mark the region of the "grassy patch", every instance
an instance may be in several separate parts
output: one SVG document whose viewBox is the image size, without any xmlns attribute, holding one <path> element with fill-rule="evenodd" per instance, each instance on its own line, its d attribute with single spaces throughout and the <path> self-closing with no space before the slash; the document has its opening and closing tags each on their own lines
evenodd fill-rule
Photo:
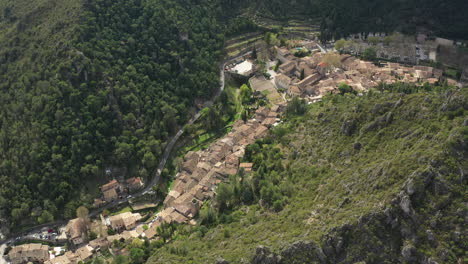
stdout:
<svg viewBox="0 0 468 264">
<path fill-rule="evenodd" d="M 248 45 L 253 43 L 263 38 L 262 36 L 258 37 L 252 38 L 239 42 L 238 42 L 226 47 L 227 50 L 231 50 L 239 47 Z"/>
<path fill-rule="evenodd" d="M 127 206 L 123 208 L 116 212 L 111 213 L 111 215 L 116 215 L 128 212 L 132 212 L 133 211 L 131 207 L 129 206 Z"/>
</svg>

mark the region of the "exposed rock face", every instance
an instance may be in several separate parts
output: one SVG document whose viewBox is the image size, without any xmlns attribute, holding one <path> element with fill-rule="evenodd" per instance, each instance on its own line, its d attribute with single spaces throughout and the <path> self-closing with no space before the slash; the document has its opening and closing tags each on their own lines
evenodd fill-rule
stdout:
<svg viewBox="0 0 468 264">
<path fill-rule="evenodd" d="M 358 142 L 356 143 L 354 143 L 353 148 L 358 151 L 361 150 L 362 146 L 362 144 Z"/>
<path fill-rule="evenodd" d="M 465 99 L 464 97 L 453 91 L 449 90 L 445 95 L 445 100 L 444 104 L 440 107 L 440 111 L 442 112 L 446 112 L 458 110 L 458 109 L 462 108 L 466 109 L 468 104 Z"/>
<path fill-rule="evenodd" d="M 405 262 L 413 262 L 418 259 L 416 257 L 417 252 L 415 247 L 414 246 L 410 244 L 405 244 L 407 245 L 404 245 L 401 251 L 402 259 Z"/>
<path fill-rule="evenodd" d="M 381 104 L 376 104 L 373 108 L 371 112 L 375 115 L 381 115 L 387 112 L 392 108 L 400 104 L 388 102 L 387 103 Z"/>
<path fill-rule="evenodd" d="M 228 264 L 230 263 L 226 260 L 222 258 L 218 258 L 220 259 L 217 259 L 216 264 Z"/>
<path fill-rule="evenodd" d="M 412 213 L 412 211 L 411 200 L 410 200 L 408 195 L 403 194 L 403 197 L 401 197 L 400 204 L 399 204 L 401 209 L 406 215 L 410 216 Z"/>
<path fill-rule="evenodd" d="M 440 220 L 442 216 L 441 212 L 442 208 L 447 208 L 449 203 L 445 199 L 441 206 L 434 205 L 431 212 L 420 211 L 418 207 L 425 203 L 434 203 L 438 197 L 447 197 L 451 190 L 450 183 L 442 176 L 449 173 L 441 162 L 431 161 L 433 165 L 441 166 L 437 168 L 430 166 L 424 171 L 418 171 L 413 173 L 401 188 L 402 190 L 393 200 L 391 204 L 381 211 L 377 211 L 363 216 L 353 225 L 348 224 L 330 231 L 327 235 L 323 236 L 318 244 L 311 241 L 297 241 L 277 254 L 273 253 L 266 247 L 258 247 L 251 264 L 287 264 L 330 263 L 414 263 L 429 264 L 448 263 L 451 258 L 449 249 L 437 241 L 438 232 L 441 228 Z M 458 228 L 450 233 L 451 241 L 459 245 L 466 239 L 466 232 L 460 232 Z M 419 248 L 423 246 L 437 249 L 438 254 L 437 258 L 426 256 Z M 468 214 L 466 210 L 458 210 L 454 215 L 459 215 L 461 219 L 468 219 Z"/>
<path fill-rule="evenodd" d="M 279 256 L 274 253 L 272 253 L 268 247 L 260 246 L 256 247 L 256 252 L 252 260 L 252 264 L 278 264 L 282 263 L 280 262 L 281 260 Z"/>
<path fill-rule="evenodd" d="M 341 128 L 341 132 L 346 135 L 349 136 L 351 136 L 354 132 L 356 128 L 356 121 L 354 120 L 345 120 L 342 125 Z"/>
<path fill-rule="evenodd" d="M 393 113 L 391 112 L 389 112 L 379 117 L 373 122 L 372 122 L 365 127 L 364 132 L 367 132 L 380 129 L 385 127 L 392 123 L 393 119 Z"/>
<path fill-rule="evenodd" d="M 283 264 L 290 263 L 326 263 L 326 257 L 321 247 L 320 247 L 311 241 L 300 241 L 293 244 L 288 248 L 281 253 L 281 262 L 279 262 Z"/>
</svg>

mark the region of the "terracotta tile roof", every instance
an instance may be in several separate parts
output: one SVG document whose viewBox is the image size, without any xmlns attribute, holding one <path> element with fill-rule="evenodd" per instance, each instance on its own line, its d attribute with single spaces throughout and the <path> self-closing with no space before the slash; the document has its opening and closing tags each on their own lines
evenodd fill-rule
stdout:
<svg viewBox="0 0 468 264">
<path fill-rule="evenodd" d="M 252 171 L 253 163 L 241 163 L 239 167 L 240 170 L 241 168 L 244 169 L 245 172 L 250 172 Z"/>
<path fill-rule="evenodd" d="M 324 68 L 328 66 L 328 64 L 327 63 L 322 61 L 323 62 L 320 62 L 317 66 Z"/>
<path fill-rule="evenodd" d="M 95 250 L 99 248 L 100 249 L 104 249 L 109 247 L 109 242 L 104 238 L 97 238 L 97 239 L 90 241 L 88 245 L 94 249 Z"/>
<path fill-rule="evenodd" d="M 145 185 L 140 177 L 132 177 L 126 181 L 129 188 L 135 190 L 143 187 Z"/>
<path fill-rule="evenodd" d="M 118 187 L 119 185 L 118 181 L 114 179 L 115 180 L 113 180 L 106 184 L 101 186 L 101 191 L 104 192 L 110 189 L 114 189 Z"/>
</svg>

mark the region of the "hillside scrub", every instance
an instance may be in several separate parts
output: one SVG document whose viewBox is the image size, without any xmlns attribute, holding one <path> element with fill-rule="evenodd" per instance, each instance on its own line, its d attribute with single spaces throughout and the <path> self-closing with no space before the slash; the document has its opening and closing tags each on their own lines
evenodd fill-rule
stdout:
<svg viewBox="0 0 468 264">
<path fill-rule="evenodd" d="M 271 136 L 249 147 L 245 159 L 254 162 L 254 171 L 251 176 L 241 175 L 240 185 L 250 181 L 255 191 L 256 178 L 265 179 L 267 188 L 278 189 L 278 194 L 283 195 L 281 208 L 272 208 L 267 196 L 252 191 L 252 199 L 225 199 L 243 188 L 235 185 L 221 187 L 226 194 L 220 199 L 226 203 L 222 210 L 217 209 L 216 204 L 206 206 L 200 214 L 203 219 L 200 226 L 179 226 L 171 242 L 154 251 L 147 263 L 215 263 L 220 257 L 232 263 L 351 263 L 362 261 L 373 263 L 418 262 L 432 260 L 441 263 L 454 263 L 463 256 L 466 249 L 463 230 L 465 213 L 463 208 L 466 179 L 463 172 L 467 169 L 467 134 L 466 119 L 468 90 L 443 87 L 432 87 L 421 90 L 398 84 L 380 91 L 373 91 L 361 97 L 350 94 L 330 96 L 319 103 L 312 104 L 304 115 L 290 115 L 284 124 L 272 131 Z"/>
</svg>

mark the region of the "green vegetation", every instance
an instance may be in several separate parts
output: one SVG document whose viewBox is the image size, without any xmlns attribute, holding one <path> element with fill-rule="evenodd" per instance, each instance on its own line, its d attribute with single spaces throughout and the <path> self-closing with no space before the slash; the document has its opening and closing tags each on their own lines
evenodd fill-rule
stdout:
<svg viewBox="0 0 468 264">
<path fill-rule="evenodd" d="M 254 162 L 254 172 L 249 175 L 241 172 L 227 184 L 219 186 L 217 199 L 211 204 L 205 204 L 199 216 L 201 226 L 179 226 L 173 231 L 172 240 L 152 253 L 148 263 L 214 263 L 219 256 L 235 264 L 243 258 L 248 260 L 260 243 L 278 251 L 299 240 L 312 240 L 325 248 L 338 232 L 343 240 L 343 248 L 347 253 L 347 261 L 353 263 L 361 261 L 382 263 L 399 259 L 402 248 L 413 235 L 418 238 L 412 243 L 417 253 L 443 262 L 438 252 L 447 252 L 445 261 L 454 262 L 464 254 L 463 247 L 450 233 L 463 227 L 463 220 L 455 213 L 464 201 L 464 184 L 460 182 L 459 167 L 466 167 L 466 140 L 468 133 L 464 124 L 468 107 L 467 103 L 468 89 L 457 90 L 446 87 L 419 87 L 402 84 L 388 85 L 360 97 L 350 93 L 326 97 L 322 102 L 311 105 L 304 114 L 289 114 L 285 123 L 273 130 L 271 136 L 247 147 L 245 160 Z M 411 196 L 413 217 L 404 217 L 404 210 L 391 204 L 407 186 L 410 180 L 418 194 Z M 439 184 L 439 192 L 421 183 L 418 175 L 428 175 L 428 170 L 444 172 L 427 184 Z M 382 222 L 385 207 L 400 220 L 397 228 L 392 229 Z M 440 245 L 436 247 L 420 235 L 430 229 Z M 333 254 L 328 252 L 327 257 L 333 263 Z M 434 221 L 444 224 L 434 226 Z M 346 227 L 341 234 L 342 226 Z"/>
<path fill-rule="evenodd" d="M 351 93 L 356 95 L 357 93 L 353 88 L 345 83 L 341 83 L 338 88 L 339 91 L 341 95 L 343 95 L 347 93 Z"/>
<path fill-rule="evenodd" d="M 242 10 L 266 21 L 260 26 L 274 28 L 282 28 L 278 26 L 270 26 L 275 22 L 281 26 L 281 21 L 286 22 L 291 19 L 305 21 L 311 19 L 320 25 L 320 36 L 322 40 L 340 39 L 354 33 L 387 32 L 399 31 L 408 34 L 414 34 L 417 28 L 426 28 L 432 31 L 435 35 L 455 39 L 466 39 L 468 35 L 468 18 L 461 10 L 466 10 L 466 2 L 462 0 L 449 1 L 445 0 L 428 0 L 423 2 L 414 0 L 405 1 L 393 0 L 370 0 L 356 1 L 334 0 L 318 0 L 314 1 L 306 0 L 289 1 L 281 0 L 257 1 L 253 2 L 244 0 L 221 1 L 227 15 L 232 14 L 236 15 Z M 311 27 L 301 28 L 296 26 L 294 30 L 304 30 Z M 248 19 L 244 18 L 237 22 L 247 23 Z M 292 30 L 289 26 L 285 30 Z"/>
<path fill-rule="evenodd" d="M 459 10 L 463 10 L 466 6 L 462 0 L 451 1 L 437 0 L 424 1 L 424 3 L 412 0 L 403 2 L 395 0 L 362 1 L 358 2 L 354 1 L 332 0 L 313 1 L 309 14 L 322 17 L 321 30 L 321 36 L 322 40 L 337 39 L 353 33 L 368 32 L 391 32 L 396 30 L 409 34 L 414 34 L 417 27 L 421 25 L 428 26 L 427 21 L 433 21 L 430 27 L 437 36 L 444 36 L 450 38 L 460 38 L 465 39 L 468 34 L 467 28 L 463 26 L 468 23 L 467 17 L 462 14 Z"/>
<path fill-rule="evenodd" d="M 127 212 L 131 212 L 133 211 L 131 207 L 130 206 L 126 206 L 115 212 L 111 213 L 111 215 L 116 215 Z"/>
<path fill-rule="evenodd" d="M 214 3 L 190 4 L 167 0 L 157 1 L 124 1 L 96 0 L 83 3 L 79 1 L 39 1 L 32 6 L 20 0 L 16 3 L 1 1 L 8 20 L 2 19 L 0 66 L 2 96 L 0 100 L 0 198 L 1 216 L 11 219 L 13 228 L 28 224 L 48 222 L 60 217 L 73 217 L 75 208 L 92 200 L 82 183 L 90 179 L 103 178 L 104 167 L 112 166 L 124 169 L 132 176 L 150 177 L 168 138 L 190 117 L 188 110 L 193 106 L 194 99 L 208 99 L 219 86 L 217 62 L 220 60 L 223 36 L 216 19 Z"/>
<path fill-rule="evenodd" d="M 376 60 L 377 56 L 377 54 L 376 49 L 371 47 L 372 48 L 367 48 L 362 55 L 362 58 L 365 60 L 372 61 Z"/>
<path fill-rule="evenodd" d="M 202 115 L 195 124 L 185 127 L 185 134 L 183 140 L 186 144 L 177 151 L 177 156 L 183 156 L 189 151 L 196 151 L 207 147 L 212 142 L 229 131 L 230 127 L 235 120 L 238 119 L 243 110 L 243 105 L 238 94 L 239 91 L 238 84 L 233 81 L 228 79 L 226 81 L 225 88 L 212 107 L 203 109 Z"/>
</svg>

